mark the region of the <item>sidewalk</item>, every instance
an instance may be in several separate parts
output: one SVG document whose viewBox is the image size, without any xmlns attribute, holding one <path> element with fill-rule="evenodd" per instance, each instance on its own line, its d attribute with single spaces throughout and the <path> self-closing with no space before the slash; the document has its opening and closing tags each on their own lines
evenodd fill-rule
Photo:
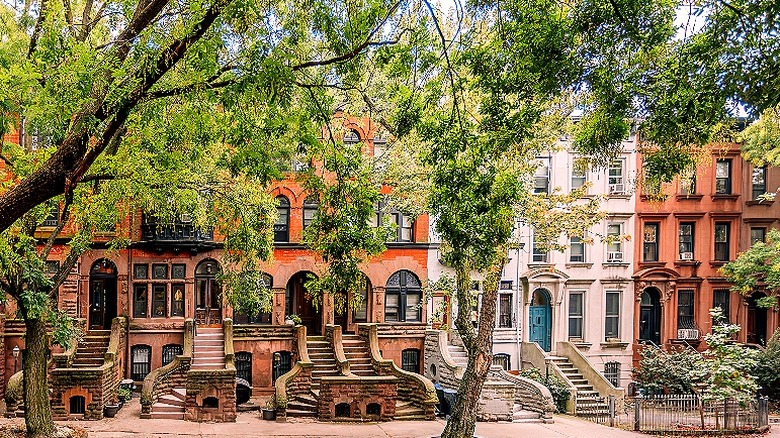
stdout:
<svg viewBox="0 0 780 438">
<path fill-rule="evenodd" d="M 445 425 L 444 420 L 428 421 L 403 421 L 361 424 L 345 423 L 322 423 L 307 419 L 291 419 L 286 423 L 263 421 L 258 412 L 239 413 L 236 423 L 198 423 L 176 420 L 140 420 L 140 406 L 137 397 L 120 410 L 116 418 L 93 421 L 71 422 L 86 428 L 90 438 L 122 438 L 215 437 L 350 437 L 358 438 L 382 437 L 403 438 L 429 438 L 439 436 Z M 646 435 L 614 429 L 567 416 L 556 416 L 554 424 L 520 423 L 477 423 L 477 436 L 487 438 L 516 438 L 520 437 L 541 438 L 632 438 Z"/>
</svg>

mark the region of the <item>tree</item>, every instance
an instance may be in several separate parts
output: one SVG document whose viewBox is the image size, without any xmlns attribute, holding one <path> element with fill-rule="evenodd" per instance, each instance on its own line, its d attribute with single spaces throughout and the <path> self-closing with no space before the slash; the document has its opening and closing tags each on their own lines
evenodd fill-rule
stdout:
<svg viewBox="0 0 780 438">
<path fill-rule="evenodd" d="M 777 303 L 777 294 L 780 289 L 780 248 L 780 230 L 770 230 L 766 236 L 766 242 L 755 242 L 750 249 L 740 254 L 735 260 L 728 263 L 721 268 L 724 275 L 733 285 L 732 289 L 745 296 L 752 294 L 755 290 L 762 290 L 768 292 L 768 296 L 757 300 L 757 305 L 766 308 L 774 307 Z"/>
</svg>

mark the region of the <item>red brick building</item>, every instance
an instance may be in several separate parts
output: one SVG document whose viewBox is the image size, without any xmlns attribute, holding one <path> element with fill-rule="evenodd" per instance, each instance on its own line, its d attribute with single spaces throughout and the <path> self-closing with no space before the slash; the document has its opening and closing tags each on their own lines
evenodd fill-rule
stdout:
<svg viewBox="0 0 780 438">
<path fill-rule="evenodd" d="M 635 247 L 635 292 L 634 338 L 640 343 L 650 342 L 661 345 L 684 343 L 699 347 L 703 335 L 711 329 L 709 309 L 720 306 L 730 321 L 741 325 L 740 342 L 763 343 L 778 326 L 777 311 L 756 309 L 755 299 L 764 295 L 758 291 L 746 298 L 730 291 L 730 285 L 718 269 L 749 247 L 752 239 L 763 239 L 767 228 L 777 226 L 778 211 L 773 202 L 755 201 L 761 193 L 776 191 L 780 178 L 775 168 L 755 170 L 741 158 L 739 146 L 734 144 L 712 146 L 712 159 L 699 166 L 688 184 L 680 178 L 664 190 L 672 194 L 662 201 L 644 195 L 637 197 L 637 243 Z"/>
<path fill-rule="evenodd" d="M 424 215 L 413 220 L 392 209 L 390 213 L 398 226 L 397 241 L 387 242 L 387 251 L 364 264 L 363 271 L 368 280 L 361 307 L 335 313 L 332 298 L 326 294 L 320 307 L 313 305 L 304 286 L 305 277 L 322 269 L 313 254 L 301 244 L 301 231 L 317 209 L 315 198 L 308 195 L 292 173 L 269 188 L 279 203 L 273 259 L 264 265 L 264 279 L 273 292 L 272 311 L 255 315 L 236 315 L 223 298 L 217 278 L 220 271 L 221 239 L 209 229 L 197 229 L 184 217 L 175 223 L 160 223 L 140 213 L 127 218 L 119 229 L 131 230 L 131 243 L 126 249 L 110 252 L 99 246 L 84 254 L 59 292 L 58 305 L 72 316 L 83 320 L 88 335 L 74 351 L 58 352 L 50 380 L 55 388 L 52 403 L 56 418 L 102 418 L 102 407 L 117 400 L 116 386 L 121 379 L 132 379 L 137 386 L 145 385 L 142 394 L 143 416 L 228 421 L 235 419 L 236 404 L 276 394 L 277 409 L 290 415 L 317 415 L 321 417 L 431 418 L 433 410 L 430 381 L 413 373 L 422 372 L 426 316 L 421 287 L 427 279 L 428 219 Z M 8 307 L 4 326 L 5 384 L 22 364 L 11 354 L 16 345 L 23 353 L 22 324 L 13 320 Z M 364 141 L 368 154 L 381 147 L 374 125 L 367 119 L 344 118 L 349 141 Z M 77 381 L 74 386 L 55 376 L 58 372 L 64 376 L 88 374 L 89 383 Z M 299 314 L 306 332 L 287 324 L 286 315 Z M 64 257 L 61 248 L 54 249 L 50 262 L 53 269 Z"/>
</svg>

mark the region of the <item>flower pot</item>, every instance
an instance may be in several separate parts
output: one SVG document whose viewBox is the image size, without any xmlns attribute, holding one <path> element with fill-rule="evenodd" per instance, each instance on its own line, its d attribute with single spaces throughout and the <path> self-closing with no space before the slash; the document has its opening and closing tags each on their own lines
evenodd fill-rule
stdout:
<svg viewBox="0 0 780 438">
<path fill-rule="evenodd" d="M 276 414 L 275 409 L 262 409 L 262 417 L 264 420 L 271 421 L 275 420 L 276 416 Z"/>
<path fill-rule="evenodd" d="M 116 404 L 118 405 L 106 405 L 104 408 L 104 416 L 108 418 L 114 418 L 116 414 L 120 408 L 120 405 Z"/>
</svg>

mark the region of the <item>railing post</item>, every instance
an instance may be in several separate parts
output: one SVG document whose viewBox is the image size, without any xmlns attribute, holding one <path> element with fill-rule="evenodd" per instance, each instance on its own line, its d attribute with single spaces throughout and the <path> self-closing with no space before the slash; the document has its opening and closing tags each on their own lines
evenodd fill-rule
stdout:
<svg viewBox="0 0 780 438">
<path fill-rule="evenodd" d="M 613 395 L 609 395 L 608 399 L 609 411 L 609 415 L 610 427 L 614 427 L 615 417 L 615 396 Z"/>
<path fill-rule="evenodd" d="M 640 431 L 641 427 L 640 426 L 640 421 L 641 409 L 640 407 L 642 399 L 642 395 L 640 394 L 635 397 L 634 416 L 634 431 Z"/>
<path fill-rule="evenodd" d="M 768 417 L 768 396 L 759 396 L 758 405 L 758 427 L 764 427 L 769 424 Z"/>
</svg>

